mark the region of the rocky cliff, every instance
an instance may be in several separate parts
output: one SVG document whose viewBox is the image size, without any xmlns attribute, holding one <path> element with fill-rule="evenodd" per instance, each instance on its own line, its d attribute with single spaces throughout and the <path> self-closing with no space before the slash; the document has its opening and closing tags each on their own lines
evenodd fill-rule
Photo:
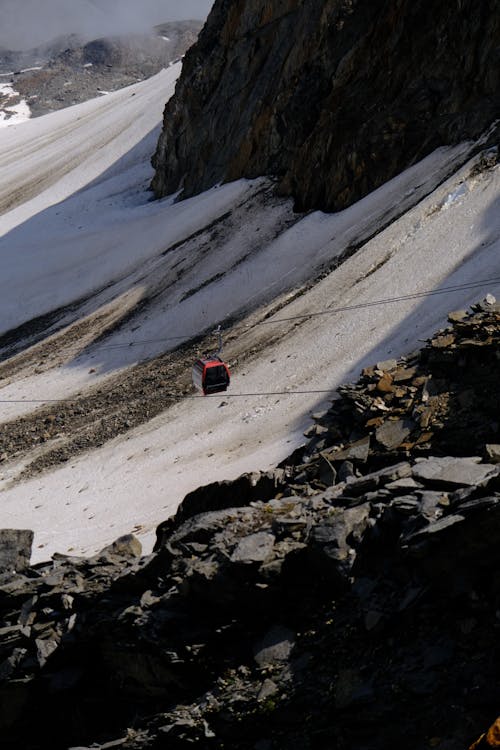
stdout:
<svg viewBox="0 0 500 750">
<path fill-rule="evenodd" d="M 298 209 L 319 208 L 332 211 L 347 206 L 439 146 L 479 135 L 500 113 L 500 7 L 493 1 L 478 3 L 468 0 L 434 4 L 421 0 L 324 0 L 217 0 L 196 45 L 188 52 L 175 96 L 166 105 L 163 130 L 153 162 L 157 172 L 151 185 L 158 197 L 183 189 L 183 196 L 195 194 L 218 182 L 266 174 L 278 176 L 280 191 L 295 198 Z"/>
<path fill-rule="evenodd" d="M 438 332 L 421 352 L 365 368 L 359 381 L 341 388 L 330 409 L 316 416 L 306 445 L 272 473 L 199 489 L 185 500 L 175 517 L 160 526 L 155 553 L 141 559 L 140 543 L 132 536 L 123 537 L 91 559 L 57 555 L 49 562 L 29 567 L 30 531 L 0 530 L 0 730 L 5 750 L 111 749 L 150 750 L 185 748 L 248 750 L 384 750 L 388 748 L 464 750 L 492 723 L 473 749 L 498 747 L 499 672 L 500 562 L 500 359 L 500 306 L 490 297 L 469 314 L 459 311 L 450 316 L 451 328 Z"/>
</svg>

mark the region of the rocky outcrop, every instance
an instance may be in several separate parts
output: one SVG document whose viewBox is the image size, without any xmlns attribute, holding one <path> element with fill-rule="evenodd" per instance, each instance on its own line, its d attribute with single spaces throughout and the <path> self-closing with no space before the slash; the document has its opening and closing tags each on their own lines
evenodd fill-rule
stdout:
<svg viewBox="0 0 500 750">
<path fill-rule="evenodd" d="M 367 368 L 358 383 L 344 386 L 329 411 L 316 415 L 308 443 L 275 473 L 252 475 L 191 493 L 174 518 L 159 527 L 155 553 L 142 559 L 137 539 L 124 536 L 91 559 L 57 555 L 49 562 L 0 576 L 0 726 L 5 750 L 121 747 L 128 750 L 199 747 L 205 749 L 266 750 L 314 748 L 381 750 L 389 748 L 460 750 L 495 746 L 498 709 L 498 636 L 500 601 L 500 463 L 494 460 L 499 447 L 500 310 L 491 296 L 472 311 L 451 314 L 451 328 L 437 333 L 420 354 Z M 31 539 L 16 538 L 21 548 Z"/>
<path fill-rule="evenodd" d="M 317 208 L 335 211 L 357 200 L 439 146 L 478 136 L 499 114 L 499 84 L 498 45 L 500 33 L 500 11 L 496 3 L 475 3 L 471 0 L 434 5 L 419 1 L 316 0 L 217 0 L 196 45 L 188 52 L 175 96 L 166 104 L 163 129 L 153 161 L 156 171 L 152 186 L 158 197 L 180 190 L 187 197 L 222 181 L 262 175 L 277 175 L 281 192 L 295 197 L 298 210 Z"/>
</svg>

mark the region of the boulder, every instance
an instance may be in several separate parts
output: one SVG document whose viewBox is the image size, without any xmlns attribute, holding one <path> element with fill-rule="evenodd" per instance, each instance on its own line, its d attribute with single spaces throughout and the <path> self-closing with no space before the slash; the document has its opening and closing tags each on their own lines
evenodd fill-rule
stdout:
<svg viewBox="0 0 500 750">
<path fill-rule="evenodd" d="M 278 626 L 273 626 L 263 637 L 260 641 L 256 643 L 254 650 L 254 658 L 259 667 L 263 668 L 275 665 L 275 664 L 288 661 L 295 644 L 295 633 L 286 627 Z"/>
<path fill-rule="evenodd" d="M 5 573 L 20 572 L 25 570 L 29 567 L 34 535 L 33 531 L 29 530 L 5 529 L 0 529 L 0 574 Z"/>
</svg>

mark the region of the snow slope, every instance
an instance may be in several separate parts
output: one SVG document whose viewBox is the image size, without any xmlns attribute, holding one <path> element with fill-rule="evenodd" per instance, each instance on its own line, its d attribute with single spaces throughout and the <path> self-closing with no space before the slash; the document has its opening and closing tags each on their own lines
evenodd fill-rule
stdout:
<svg viewBox="0 0 500 750">
<path fill-rule="evenodd" d="M 5 356 L 44 338 L 51 342 L 58 331 L 90 319 L 86 337 L 66 347 L 52 367 L 37 368 L 40 346 L 25 351 L 28 364 L 0 382 L 1 424 L 34 412 L 39 401 L 66 398 L 117 376 L 126 378 L 130 368 L 222 323 L 227 341 L 225 355 L 234 370 L 231 391 L 216 398 L 186 398 L 148 422 L 60 466 L 28 479 L 19 478 L 27 457 L 0 462 L 0 527 L 29 527 L 36 531 L 34 560 L 45 559 L 55 551 L 88 554 L 134 528 L 148 551 L 157 524 L 174 511 L 186 493 L 202 484 L 273 466 L 300 444 L 310 416 L 343 380 L 355 378 L 363 365 L 406 352 L 445 323 L 447 310 L 466 306 L 487 293 L 500 294 L 500 168 L 468 160 L 475 143 L 439 150 L 348 210 L 335 214 L 294 215 L 289 201 L 274 198 L 269 180 L 243 181 L 215 188 L 186 202 L 152 201 L 147 189 L 152 173 L 149 161 L 157 137 L 164 99 L 173 92 L 178 65 L 148 81 L 75 107 L 0 132 L 0 203 L 2 207 L 0 247 L 0 334 Z"/>
</svg>

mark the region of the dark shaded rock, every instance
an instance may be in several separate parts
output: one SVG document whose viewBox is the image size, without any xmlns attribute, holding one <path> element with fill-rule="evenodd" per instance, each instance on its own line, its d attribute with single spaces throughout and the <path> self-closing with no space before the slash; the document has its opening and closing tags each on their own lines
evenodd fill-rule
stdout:
<svg viewBox="0 0 500 750">
<path fill-rule="evenodd" d="M 289 659 L 295 644 L 295 633 L 289 629 L 279 626 L 275 626 L 265 634 L 261 641 L 256 644 L 254 651 L 254 658 L 258 665 L 262 668 L 268 667 L 280 662 L 285 662 Z"/>
<path fill-rule="evenodd" d="M 243 538 L 237 545 L 231 556 L 231 562 L 240 563 L 246 564 L 266 561 L 272 554 L 275 541 L 274 535 L 267 532 L 260 532 Z"/>
<path fill-rule="evenodd" d="M 253 501 L 260 500 L 264 501 L 275 496 L 284 485 L 284 470 L 277 469 L 266 473 L 257 472 L 250 474 L 245 474 L 233 481 L 216 482 L 206 486 L 201 487 L 186 495 L 173 518 L 166 521 L 157 527 L 155 551 L 161 547 L 163 539 L 167 537 L 175 528 L 191 517 L 209 510 L 212 511 L 244 506 Z"/>
<path fill-rule="evenodd" d="M 33 531 L 29 530 L 0 529 L 0 573 L 22 572 L 29 567 L 33 540 L 34 536 Z"/>
<path fill-rule="evenodd" d="M 496 464 L 500 463 L 500 444 L 487 444 L 485 447 L 486 456 L 489 463 Z"/>
</svg>

